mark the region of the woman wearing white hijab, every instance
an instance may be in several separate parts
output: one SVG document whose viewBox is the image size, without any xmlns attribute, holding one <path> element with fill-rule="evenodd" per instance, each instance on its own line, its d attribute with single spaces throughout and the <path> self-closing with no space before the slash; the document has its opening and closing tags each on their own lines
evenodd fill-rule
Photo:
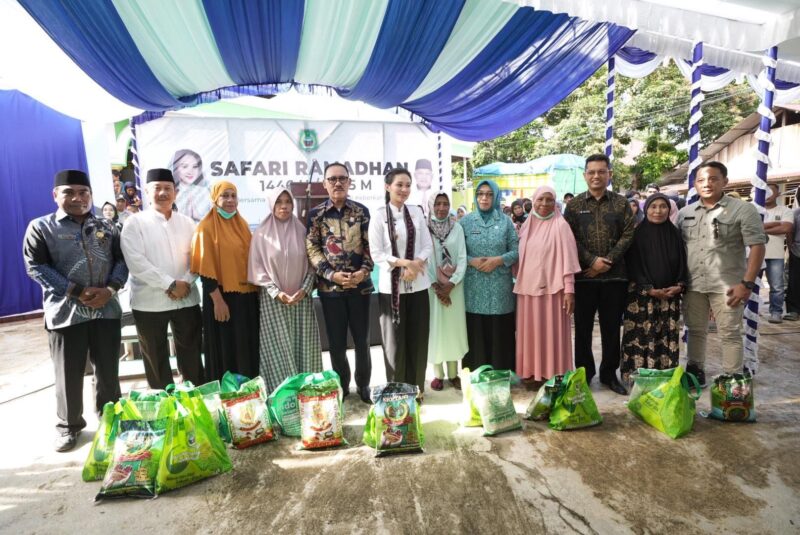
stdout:
<svg viewBox="0 0 800 535">
<path fill-rule="evenodd" d="M 293 213 L 294 199 L 288 189 L 275 189 L 268 192 L 267 199 L 272 211 L 254 233 L 251 243 L 248 267 L 248 281 L 260 287 L 259 301 L 260 305 L 260 372 L 270 392 L 287 378 L 302 372 L 322 372 L 321 348 L 318 329 L 311 296 L 315 280 L 314 270 L 310 268 L 305 247 L 305 227 Z"/>
<path fill-rule="evenodd" d="M 429 202 L 428 223 L 434 246 L 433 254 L 428 263 L 429 279 L 433 281 L 429 289 L 430 323 L 428 350 L 428 362 L 433 364 L 435 377 L 431 382 L 431 388 L 438 391 L 443 389 L 444 370 L 442 364 L 447 364 L 447 373 L 450 385 L 460 390 L 461 386 L 458 374 L 458 363 L 468 350 L 463 282 L 467 264 L 466 246 L 463 229 L 449 213 L 450 203 L 448 195 L 442 191 L 432 195 Z"/>
</svg>

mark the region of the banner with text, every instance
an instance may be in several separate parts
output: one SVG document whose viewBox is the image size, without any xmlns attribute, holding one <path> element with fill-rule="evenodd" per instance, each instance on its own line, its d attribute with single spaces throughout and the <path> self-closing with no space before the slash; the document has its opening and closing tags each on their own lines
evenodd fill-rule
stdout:
<svg viewBox="0 0 800 535">
<path fill-rule="evenodd" d="M 266 207 L 266 192 L 272 188 L 288 187 L 292 182 L 323 181 L 323 168 L 328 162 L 339 161 L 348 167 L 351 178 L 350 197 L 373 210 L 384 203 L 384 174 L 393 167 L 409 168 L 413 177 L 410 204 L 425 204 L 431 192 L 440 190 L 451 192 L 450 155 L 446 149 L 442 154 L 442 180 L 440 184 L 437 136 L 420 124 L 340 121 L 308 121 L 286 120 L 166 117 L 137 126 L 137 140 L 142 178 L 150 168 L 164 167 L 172 169 L 178 189 L 176 202 L 179 211 L 199 221 L 211 207 L 209 189 L 214 183 L 223 180 L 231 182 L 237 186 L 240 212 L 252 227 L 261 222 L 271 207 Z"/>
</svg>

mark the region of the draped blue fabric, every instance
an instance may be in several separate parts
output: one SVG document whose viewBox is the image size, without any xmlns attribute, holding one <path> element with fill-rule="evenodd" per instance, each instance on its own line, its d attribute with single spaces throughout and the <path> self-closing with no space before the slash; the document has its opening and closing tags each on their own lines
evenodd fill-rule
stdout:
<svg viewBox="0 0 800 535">
<path fill-rule="evenodd" d="M 27 276 L 22 257 L 22 242 L 25 231 L 30 220 L 56 210 L 51 193 L 55 173 L 64 169 L 88 170 L 80 121 L 62 115 L 19 92 L 0 90 L 0 182 L 3 186 L 3 209 L 0 213 L 0 252 L 0 280 L 4 281 L 0 295 L 0 316 L 22 313 L 41 308 L 42 298 L 41 287 Z"/>
<path fill-rule="evenodd" d="M 380 32 L 369 62 L 359 82 L 351 89 L 342 88 L 337 91 L 341 96 L 350 99 L 363 101 L 380 108 L 396 106 L 410 96 L 425 78 L 445 45 L 464 5 L 464 0 L 406 0 L 390 2 L 384 16 Z M 331 31 L 335 31 L 334 23 Z"/>
<path fill-rule="evenodd" d="M 301 0 L 261 0 L 254 2 L 243 0 L 203 0 L 204 9 L 227 71 L 237 84 L 290 82 L 295 73 L 303 23 L 305 1 Z M 336 31 L 334 23 L 330 31 Z"/>
<path fill-rule="evenodd" d="M 640 48 L 629 46 L 621 47 L 617 52 L 617 56 L 629 63 L 639 65 L 652 61 L 657 55 L 654 53 Z"/>
<path fill-rule="evenodd" d="M 417 100 L 402 105 L 424 119 L 434 131 L 441 130 L 461 139 L 477 141 L 496 137 L 526 124 L 562 100 L 607 61 L 633 34 L 633 30 L 606 23 L 589 23 L 560 14 L 524 8 L 519 10 L 482 52 L 456 76 L 436 91 Z"/>
<path fill-rule="evenodd" d="M 111 1 L 107 0 L 18 0 L 28 12 L 62 49 L 71 58 L 101 86 L 120 100 L 132 106 L 150 110 L 168 109 L 180 104 L 160 83 L 143 58 Z"/>
<path fill-rule="evenodd" d="M 781 90 L 785 90 L 792 89 L 798 86 L 799 84 L 776 79 L 775 82 L 776 89 Z"/>
</svg>

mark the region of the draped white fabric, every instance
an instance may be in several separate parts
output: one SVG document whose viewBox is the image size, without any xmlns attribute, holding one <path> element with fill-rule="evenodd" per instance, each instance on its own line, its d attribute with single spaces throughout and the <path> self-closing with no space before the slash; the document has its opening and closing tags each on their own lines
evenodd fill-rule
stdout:
<svg viewBox="0 0 800 535">
<path fill-rule="evenodd" d="M 723 88 L 735 80 L 738 74 L 736 71 L 729 71 L 725 73 L 714 77 L 703 75 L 701 78 L 701 89 L 705 92 L 715 91 Z M 687 79 L 691 80 L 692 68 L 691 63 L 685 60 L 673 59 L 676 65 L 683 76 Z M 704 63 L 709 64 L 705 60 Z"/>
<path fill-rule="evenodd" d="M 800 86 L 791 89 L 785 90 L 775 89 L 774 96 L 773 104 L 777 105 L 790 103 L 800 99 Z M 759 78 L 764 75 L 755 76 L 749 74 L 745 76 L 748 83 L 754 92 L 759 95 L 759 98 L 763 100 L 763 92 L 762 85 L 759 81 Z"/>
<path fill-rule="evenodd" d="M 675 1 L 669 5 L 641 0 L 588 1 L 584 0 L 513 0 L 518 4 L 558 13 L 565 13 L 587 20 L 612 22 L 634 29 L 692 41 L 699 39 L 706 43 L 732 50 L 753 51 L 763 50 L 800 35 L 800 8 L 786 9 L 773 8 L 758 0 L 741 0 L 735 3 L 728 3 L 727 10 L 705 5 L 701 2 Z M 735 10 L 745 8 L 738 20 L 734 16 Z M 685 54 L 669 54 L 685 58 Z M 763 19 L 753 21 L 757 16 Z M 652 48 L 641 47 L 654 52 Z"/>
<path fill-rule="evenodd" d="M 715 46 L 704 41 L 704 60 L 706 64 L 729 69 L 738 73 L 758 75 L 762 68 L 761 58 L 763 54 L 759 52 L 753 53 L 734 50 L 728 50 Z M 639 30 L 625 45 L 632 46 L 655 53 L 660 56 L 669 56 L 675 58 L 691 58 L 692 53 L 693 41 Z M 776 73 L 776 78 L 784 81 L 800 83 L 800 63 L 791 61 L 781 60 L 781 50 L 779 45 L 778 52 L 779 58 Z"/>
</svg>

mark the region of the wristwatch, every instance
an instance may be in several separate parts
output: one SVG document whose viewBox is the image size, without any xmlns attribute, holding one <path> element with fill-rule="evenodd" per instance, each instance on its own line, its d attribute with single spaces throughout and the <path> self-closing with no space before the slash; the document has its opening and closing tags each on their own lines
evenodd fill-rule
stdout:
<svg viewBox="0 0 800 535">
<path fill-rule="evenodd" d="M 741 284 L 747 288 L 748 290 L 753 291 L 756 287 L 756 286 L 755 282 L 751 281 L 741 280 Z"/>
<path fill-rule="evenodd" d="M 117 290 L 110 286 L 107 286 L 106 289 L 108 289 L 111 293 L 111 295 L 112 297 L 116 295 L 117 294 Z"/>
<path fill-rule="evenodd" d="M 177 286 L 177 280 L 173 280 L 173 281 L 168 288 L 167 292 L 174 292 Z"/>
</svg>

